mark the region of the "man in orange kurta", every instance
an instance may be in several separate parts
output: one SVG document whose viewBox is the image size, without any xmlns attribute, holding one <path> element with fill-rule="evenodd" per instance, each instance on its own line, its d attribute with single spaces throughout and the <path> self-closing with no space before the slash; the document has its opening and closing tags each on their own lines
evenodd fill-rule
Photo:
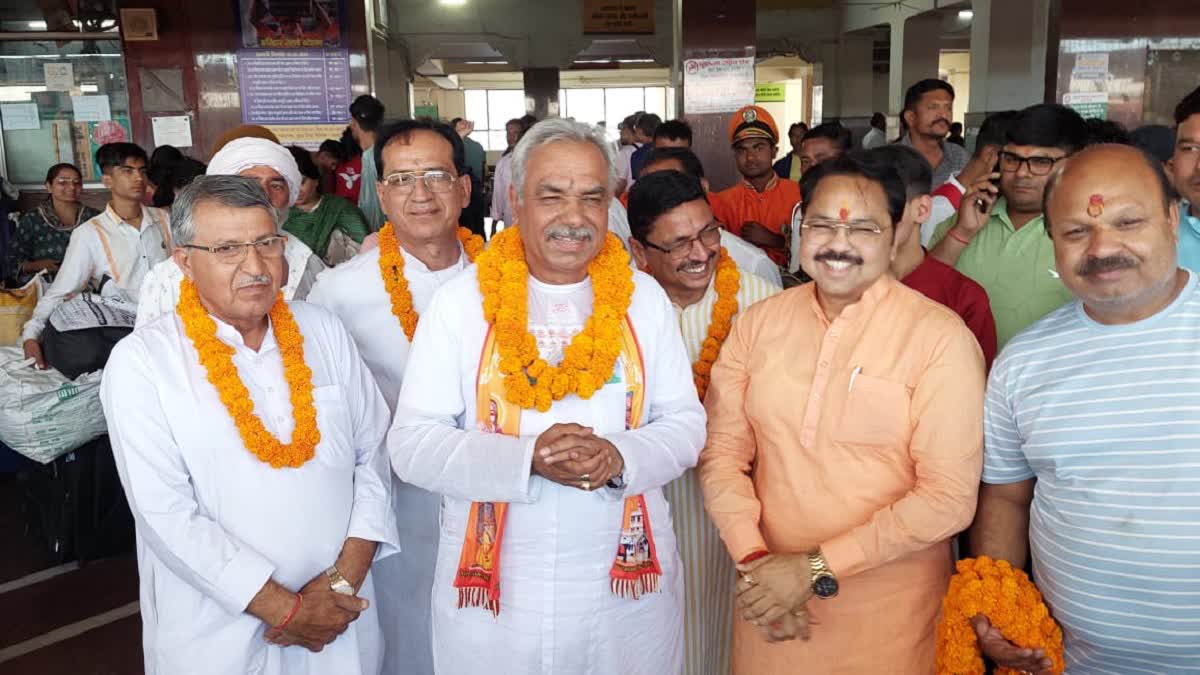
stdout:
<svg viewBox="0 0 1200 675">
<path fill-rule="evenodd" d="M 787 263 L 787 241 L 783 230 L 785 225 L 790 224 L 793 207 L 800 201 L 800 191 L 797 182 L 777 177 L 773 169 L 779 134 L 774 120 L 766 110 L 757 106 L 747 106 L 734 113 L 729 124 L 729 136 L 742 182 L 716 194 L 713 202 L 714 216 L 731 232 L 762 248 L 776 264 L 783 265 Z"/>
<path fill-rule="evenodd" d="M 978 342 L 956 314 L 896 281 L 887 270 L 896 253 L 894 226 L 905 209 L 904 185 L 894 168 L 842 157 L 810 170 L 802 180 L 806 209 L 800 253 L 802 266 L 815 280 L 758 303 L 740 314 L 713 367 L 707 399 L 708 439 L 698 465 L 707 508 L 741 574 L 733 641 L 735 674 L 818 673 L 925 675 L 934 671 L 935 623 L 952 568 L 950 539 L 972 521 L 981 467 L 984 366 Z M 786 639 L 803 633 L 808 621 L 809 639 Z"/>
</svg>

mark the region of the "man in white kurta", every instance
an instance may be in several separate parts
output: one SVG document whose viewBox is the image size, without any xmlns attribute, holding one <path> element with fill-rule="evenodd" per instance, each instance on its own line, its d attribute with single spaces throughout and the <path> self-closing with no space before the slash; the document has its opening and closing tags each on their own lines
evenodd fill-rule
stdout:
<svg viewBox="0 0 1200 675">
<path fill-rule="evenodd" d="M 350 337 L 332 314 L 309 304 L 288 303 L 303 341 L 303 360 L 309 369 L 319 440 L 313 457 L 296 468 L 274 468 L 249 452 L 178 314 L 166 315 L 137 330 L 115 347 L 101 389 L 117 465 L 136 523 L 146 673 L 153 675 L 252 673 L 263 675 L 379 674 L 383 651 L 368 568 L 371 556 L 393 553 L 397 544 L 383 444 L 389 412 Z M 232 350 L 231 361 L 267 433 L 288 444 L 296 424 L 279 340 L 270 319 L 252 339 L 240 326 L 222 292 L 207 295 L 197 280 L 202 305 L 216 324 L 216 338 Z M 180 193 L 175 215 L 194 206 L 194 238 L 174 233 L 179 246 L 229 240 L 253 229 L 237 220 L 246 212 L 259 217 L 249 242 L 264 242 L 278 233 L 261 189 L 249 178 L 203 177 Z M 235 268 L 225 261 L 204 260 L 215 252 L 189 249 L 193 268 L 205 264 L 228 276 L 235 300 L 263 285 L 270 299 L 278 293 L 283 248 L 281 243 L 268 253 L 251 253 Z M 316 654 L 281 631 L 314 626 L 330 605 L 349 601 L 360 612 Z M 358 598 L 339 595 L 329 570 L 343 571 Z M 364 547 L 353 572 L 344 560 L 351 545 Z M 213 188 L 212 180 L 239 183 Z"/>
<path fill-rule="evenodd" d="M 394 468 L 402 479 L 444 495 L 433 594 L 433 636 L 435 672 L 444 675 L 502 672 L 509 674 L 663 675 L 681 670 L 683 581 L 663 486 L 694 465 L 703 442 L 705 418 L 691 381 L 685 352 L 666 294 L 648 275 L 633 272 L 632 300 L 627 312 L 644 369 L 644 394 L 638 410 L 626 410 L 629 390 L 621 356 L 609 380 L 585 400 L 570 392 L 545 411 L 519 410 L 519 431 L 511 435 L 483 431 L 477 421 L 477 374 L 489 325 L 483 315 L 476 265 L 441 287 L 418 325 L 388 442 Z M 521 226 L 500 233 L 489 252 L 505 237 L 520 236 L 528 269 L 528 327 L 547 363 L 559 364 L 563 347 L 579 332 L 593 310 L 593 283 L 587 268 L 607 234 L 607 208 L 611 193 L 611 149 L 593 129 L 567 120 L 548 120 L 532 128 L 514 151 L 514 186 L 510 192 Z M 497 614 L 478 606 L 459 607 L 460 593 L 454 584 L 473 502 L 504 502 L 507 509 L 498 551 L 499 587 Z M 661 573 L 658 589 L 633 598 L 614 592 L 613 561 L 622 540 L 626 499 L 643 495 Z M 572 423 L 588 428 L 620 473 L 565 477 L 546 465 L 545 433 Z M 626 430 L 631 411 L 642 423 Z"/>
<path fill-rule="evenodd" d="M 765 298 L 780 292 L 781 288 L 740 267 L 722 243 L 725 231 L 713 216 L 702 181 L 681 171 L 656 169 L 644 172 L 629 193 L 630 246 L 639 268 L 650 273 L 670 297 L 677 324 L 682 333 L 699 397 L 707 387 L 708 373 L 735 314 Z M 663 489 L 671 509 L 686 577 L 684 675 L 717 675 L 730 672 L 736 571 L 718 532 L 705 510 L 698 473 L 693 468 Z M 707 339 L 713 339 L 716 348 L 702 349 Z M 718 320 L 714 307 L 723 318 Z"/>
<path fill-rule="evenodd" d="M 401 270 L 387 270 L 390 282 L 398 272 L 406 283 L 417 317 L 424 314 L 436 289 L 460 273 L 470 263 L 457 236 L 459 216 L 470 197 L 470 181 L 464 170 L 461 138 L 447 125 L 406 120 L 381 127 L 376 143 L 383 147 L 379 196 L 391 230 L 385 226 L 377 236 L 393 238 L 403 260 Z M 430 638 L 430 601 L 437 550 L 440 496 L 394 478 L 393 499 L 401 546 L 400 553 L 379 562 L 374 568 L 381 625 L 385 636 L 385 673 L 425 675 L 433 671 Z M 320 275 L 307 300 L 330 309 L 345 324 L 390 407 L 395 405 L 408 361 L 410 341 L 394 311 L 380 264 L 382 248 L 375 247 Z M 430 171 L 446 172 L 453 180 L 432 180 L 437 192 L 417 183 Z"/>
</svg>

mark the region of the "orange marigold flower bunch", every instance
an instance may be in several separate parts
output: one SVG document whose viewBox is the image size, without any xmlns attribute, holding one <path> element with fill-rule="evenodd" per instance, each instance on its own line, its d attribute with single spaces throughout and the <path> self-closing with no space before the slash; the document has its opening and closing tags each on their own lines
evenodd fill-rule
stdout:
<svg viewBox="0 0 1200 675">
<path fill-rule="evenodd" d="M 393 313 L 399 321 L 406 336 L 411 341 L 415 332 L 419 317 L 415 309 L 407 281 L 404 275 L 404 261 L 394 227 L 390 222 L 386 222 L 379 232 L 379 267 L 384 286 L 390 298 Z M 472 233 L 468 228 L 458 227 L 456 234 L 469 261 L 473 262 L 476 256 L 484 250 L 485 244 L 482 237 Z"/>
<path fill-rule="evenodd" d="M 631 301 L 634 288 L 628 254 L 615 235 L 608 235 L 599 254 L 589 266 L 593 295 L 593 311 L 582 329 L 565 348 L 560 364 L 553 366 L 540 357 L 535 338 L 528 332 L 528 268 L 525 262 L 523 245 L 517 228 L 506 228 L 493 238 L 490 247 L 478 257 L 478 280 L 484 315 L 495 333 L 500 371 L 504 376 L 505 400 L 524 409 L 549 410 L 553 402 L 573 393 L 587 400 L 610 379 L 620 350 L 621 326 Z"/>
<path fill-rule="evenodd" d="M 1010 641 L 1023 648 L 1042 649 L 1053 663 L 1052 672 L 1062 674 L 1065 668 L 1061 629 L 1050 615 L 1040 593 L 1024 572 L 1013 568 L 1008 562 L 982 557 L 960 560 L 943 602 L 943 612 L 937 628 L 937 674 L 942 675 L 982 675 L 985 671 L 976 634 L 969 621 L 981 613 Z M 1018 675 L 1020 671 L 1000 667 L 995 672 L 999 675 Z"/>
<path fill-rule="evenodd" d="M 697 360 L 693 365 L 693 378 L 700 400 L 704 399 L 709 383 L 712 366 L 719 354 L 725 340 L 728 336 L 733 318 L 738 311 L 737 296 L 740 285 L 740 274 L 736 265 L 725 248 L 721 246 L 714 282 L 717 297 L 713 305 L 710 323 Z"/>
<path fill-rule="evenodd" d="M 313 397 L 312 372 L 304 360 L 303 339 L 292 314 L 280 293 L 269 313 L 273 331 L 281 352 L 285 379 L 288 385 L 295 423 L 291 442 L 285 445 L 268 431 L 254 412 L 254 404 L 231 359 L 236 350 L 216 337 L 216 323 L 201 304 L 198 293 L 189 279 L 181 281 L 177 311 L 210 381 L 216 389 L 220 399 L 233 419 L 246 448 L 262 461 L 276 468 L 301 466 L 315 455 L 315 448 L 321 439 Z"/>
</svg>

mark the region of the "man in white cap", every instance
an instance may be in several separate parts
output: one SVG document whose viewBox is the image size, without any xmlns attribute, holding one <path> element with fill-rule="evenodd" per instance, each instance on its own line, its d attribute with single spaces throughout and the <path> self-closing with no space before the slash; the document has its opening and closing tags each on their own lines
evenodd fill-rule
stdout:
<svg viewBox="0 0 1200 675">
<path fill-rule="evenodd" d="M 294 158 L 284 146 L 266 139 L 251 137 L 242 137 L 229 142 L 214 155 L 207 169 L 207 175 L 238 175 L 256 179 L 262 187 L 276 212 L 277 223 L 281 225 L 287 217 L 289 208 L 295 203 L 300 189 L 301 177 Z M 174 312 L 179 296 L 179 285 L 183 278 L 183 273 L 171 257 L 154 267 L 146 276 L 141 287 L 136 324 L 139 327 L 164 314 Z M 325 269 L 324 263 L 299 239 L 281 230 L 286 239 L 285 255 L 288 273 L 287 280 L 282 289 L 286 300 L 304 300 L 319 273 Z"/>
</svg>

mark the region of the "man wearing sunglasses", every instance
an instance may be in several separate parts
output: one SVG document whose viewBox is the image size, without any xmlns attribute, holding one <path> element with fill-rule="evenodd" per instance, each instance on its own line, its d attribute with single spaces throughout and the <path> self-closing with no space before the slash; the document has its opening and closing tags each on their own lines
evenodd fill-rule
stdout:
<svg viewBox="0 0 1200 675">
<path fill-rule="evenodd" d="M 978 341 L 953 311 L 898 282 L 889 271 L 898 249 L 896 226 L 904 217 L 907 190 L 897 171 L 888 164 L 874 165 L 851 155 L 824 162 L 803 175 L 802 265 L 814 280 L 753 305 L 738 316 L 713 368 L 707 397 L 708 439 L 698 467 L 706 505 L 740 573 L 733 647 L 734 675 L 795 672 L 884 673 L 927 673 L 934 670 L 934 627 L 952 568 L 949 539 L 972 522 L 982 458 L 984 366 Z M 803 639 L 769 645 L 795 636 Z"/>
<path fill-rule="evenodd" d="M 387 221 L 378 234 L 381 244 L 320 275 L 307 300 L 332 310 L 348 329 L 390 407 L 395 405 L 408 362 L 411 339 L 395 310 L 397 296 L 405 296 L 418 322 L 424 316 L 435 291 L 471 263 L 458 237 L 460 217 L 470 198 L 473 183 L 465 167 L 463 139 L 449 125 L 406 120 L 383 125 L 379 130 L 373 152 L 381 176 L 376 189 Z M 430 603 L 438 548 L 440 496 L 393 477 L 393 501 L 403 547 L 398 555 L 379 561 L 372 572 L 378 581 L 380 620 L 386 638 L 384 672 L 425 675 L 433 673 L 430 626 Z"/>
<path fill-rule="evenodd" d="M 630 191 L 630 248 L 639 268 L 650 273 L 666 291 L 674 309 L 695 376 L 707 383 L 707 370 L 716 354 L 705 355 L 705 350 L 719 351 L 719 338 L 709 337 L 728 333 L 722 322 L 733 319 L 726 304 L 732 298 L 734 314 L 782 289 L 738 266 L 721 242 L 726 234 L 713 216 L 701 180 L 678 170 L 656 170 L 647 174 L 647 168 Z M 686 579 L 691 582 L 684 596 L 684 672 L 688 675 L 717 675 L 728 672 L 733 612 L 733 564 L 721 544 L 719 534 L 705 512 L 698 474 L 691 469 L 663 489 L 670 508 Z"/>
<path fill-rule="evenodd" d="M 1071 299 L 1056 270 L 1052 241 L 1046 236 L 1043 221 L 1043 192 L 1056 165 L 1085 146 L 1089 135 L 1086 124 L 1077 112 L 1056 104 L 1039 104 L 1023 110 L 1013 122 L 999 157 L 999 172 L 984 176 L 966 187 L 957 215 L 939 225 L 929 243 L 933 256 L 977 281 L 987 291 L 996 325 L 999 350 L 1022 329 Z"/>
</svg>

